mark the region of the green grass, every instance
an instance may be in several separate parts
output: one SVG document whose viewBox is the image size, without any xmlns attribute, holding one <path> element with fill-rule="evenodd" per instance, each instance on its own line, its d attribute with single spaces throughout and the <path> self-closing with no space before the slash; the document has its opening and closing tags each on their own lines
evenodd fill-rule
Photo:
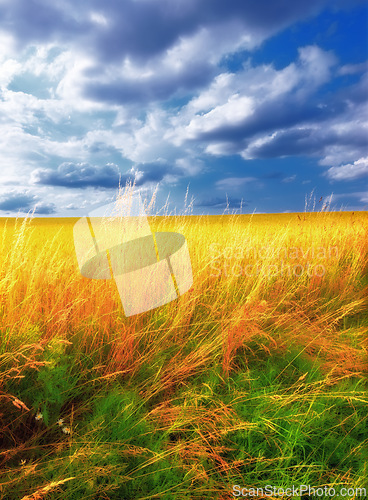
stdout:
<svg viewBox="0 0 368 500">
<path fill-rule="evenodd" d="M 4 446 L 16 448 L 14 455 L 8 459 L 2 474 L 2 483 L 8 483 L 4 499 L 17 499 L 44 484 L 71 477 L 75 479 L 63 484 L 60 491 L 53 490 L 49 498 L 77 499 L 82 498 L 219 498 L 229 492 L 234 484 L 263 487 L 269 484 L 285 488 L 293 484 L 364 486 L 367 478 L 368 448 L 367 381 L 348 378 L 327 382 L 315 361 L 309 361 L 293 350 L 281 356 L 261 356 L 256 351 L 245 363 L 245 353 L 238 354 L 237 367 L 226 380 L 218 366 L 213 365 L 172 390 L 170 397 L 164 392 L 157 397 L 142 396 L 135 380 L 97 379 L 92 377 L 91 360 L 87 357 L 83 358 L 70 347 L 68 355 L 60 355 L 48 365 L 29 372 L 19 385 L 7 387 L 43 413 L 43 421 L 35 422 L 33 413 L 20 415 L 15 407 L 7 406 L 15 418 L 6 433 L 12 437 Z M 71 435 L 64 435 L 55 422 L 62 417 L 73 430 Z M 45 351 L 39 360 L 50 362 L 50 353 Z M 80 377 L 80 368 L 91 377 Z M 17 481 L 11 482 L 17 469 Z"/>
</svg>

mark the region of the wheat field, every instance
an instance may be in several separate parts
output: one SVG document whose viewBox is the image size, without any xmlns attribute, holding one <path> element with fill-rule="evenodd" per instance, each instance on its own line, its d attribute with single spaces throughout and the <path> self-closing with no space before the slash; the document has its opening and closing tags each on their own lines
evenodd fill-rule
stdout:
<svg viewBox="0 0 368 500">
<path fill-rule="evenodd" d="M 176 231 L 185 235 L 190 253 L 194 282 L 191 290 L 165 306 L 126 318 L 113 280 L 90 280 L 80 275 L 74 251 L 73 226 L 78 219 L 2 219 L 0 225 L 0 498 L 5 500 L 48 499 L 228 499 L 239 496 L 233 488 L 287 487 L 305 485 L 323 488 L 348 488 L 351 494 L 345 498 L 358 498 L 357 490 L 368 486 L 368 361 L 368 221 L 367 212 L 335 212 L 323 211 L 296 214 L 148 217 L 153 231 Z"/>
</svg>

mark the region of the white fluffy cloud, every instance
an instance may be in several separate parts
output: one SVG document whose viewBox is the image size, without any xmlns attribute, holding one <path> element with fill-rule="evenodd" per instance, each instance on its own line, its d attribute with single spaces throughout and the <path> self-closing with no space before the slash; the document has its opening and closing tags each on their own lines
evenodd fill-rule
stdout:
<svg viewBox="0 0 368 500">
<path fill-rule="evenodd" d="M 358 179 L 360 178 L 364 179 L 368 179 L 368 157 L 364 158 L 357 160 L 352 164 L 347 164 L 338 166 L 334 166 L 328 169 L 326 173 L 327 177 L 332 180 L 337 180 L 337 181 Z"/>
</svg>

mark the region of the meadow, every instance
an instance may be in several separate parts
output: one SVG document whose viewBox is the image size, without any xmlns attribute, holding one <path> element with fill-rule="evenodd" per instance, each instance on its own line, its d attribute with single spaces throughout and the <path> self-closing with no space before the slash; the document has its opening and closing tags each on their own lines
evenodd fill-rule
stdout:
<svg viewBox="0 0 368 500">
<path fill-rule="evenodd" d="M 345 498 L 358 498 L 368 486 L 368 221 L 367 212 L 331 212 L 322 210 L 296 214 L 148 217 L 153 231 L 177 231 L 186 237 L 192 264 L 194 281 L 191 290 L 165 306 L 126 318 L 113 280 L 90 280 L 80 275 L 74 251 L 73 226 L 77 219 L 35 218 L 0 219 L 0 496 L 3 500 L 160 499 L 229 499 L 239 497 L 243 488 L 288 487 L 304 485 L 335 490 L 348 489 Z M 260 494 L 256 498 L 279 498 L 276 494 Z"/>
</svg>

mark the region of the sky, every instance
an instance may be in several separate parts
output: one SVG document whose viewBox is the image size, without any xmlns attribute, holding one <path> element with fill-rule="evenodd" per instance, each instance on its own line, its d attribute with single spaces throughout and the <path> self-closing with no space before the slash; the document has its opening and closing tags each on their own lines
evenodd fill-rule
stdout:
<svg viewBox="0 0 368 500">
<path fill-rule="evenodd" d="M 53 0 L 0 0 L 0 217 L 12 217 L 34 211 L 34 215 L 75 217 L 115 200 L 119 186 L 135 181 L 136 188 L 149 195 L 156 191 L 158 211 L 168 199 L 166 212 L 202 214 L 302 212 L 306 210 L 368 210 L 368 6 L 364 0 L 148 0 Z"/>
</svg>

